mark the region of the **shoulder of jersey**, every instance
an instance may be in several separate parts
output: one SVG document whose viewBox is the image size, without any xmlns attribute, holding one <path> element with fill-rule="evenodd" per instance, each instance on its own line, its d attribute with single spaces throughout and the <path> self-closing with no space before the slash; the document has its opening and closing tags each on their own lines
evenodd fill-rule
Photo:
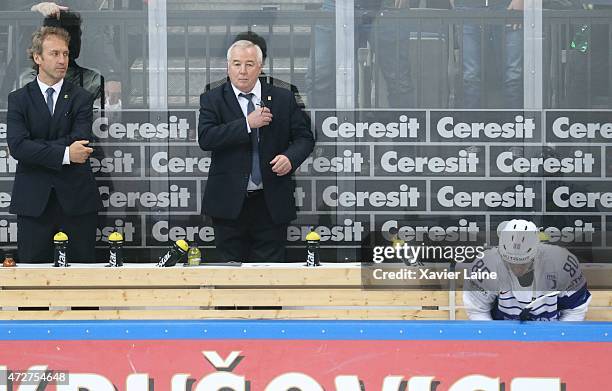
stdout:
<svg viewBox="0 0 612 391">
<path fill-rule="evenodd" d="M 557 276 L 560 287 L 566 287 L 571 284 L 573 278 L 583 278 L 581 272 L 578 274 L 573 276 L 565 269 L 565 265 L 571 260 L 568 258 L 575 258 L 569 264 L 573 266 L 579 260 L 573 254 L 563 247 L 547 244 L 543 244 L 540 250 L 540 257 L 539 266 L 540 270 L 547 274 L 551 274 Z M 576 283 L 581 284 L 578 280 L 573 282 Z"/>
</svg>

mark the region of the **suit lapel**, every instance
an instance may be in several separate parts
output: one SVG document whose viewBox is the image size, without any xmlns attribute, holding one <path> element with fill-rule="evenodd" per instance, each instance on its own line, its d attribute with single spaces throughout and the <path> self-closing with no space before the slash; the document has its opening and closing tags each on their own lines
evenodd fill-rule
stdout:
<svg viewBox="0 0 612 391">
<path fill-rule="evenodd" d="M 72 85 L 69 81 L 64 80 L 60 93 L 57 99 L 53 115 L 51 121 L 51 126 L 50 131 L 52 139 L 58 138 L 61 135 L 57 133 L 63 130 L 59 123 L 66 113 L 69 106 L 69 103 L 72 98 Z"/>
<path fill-rule="evenodd" d="M 233 115 L 237 118 L 240 117 L 244 117 L 243 113 L 230 82 L 226 81 L 224 88 L 224 98 Z"/>
<path fill-rule="evenodd" d="M 274 114 L 273 106 L 274 102 L 272 98 L 272 86 L 265 82 L 260 80 L 261 82 L 261 101 L 263 102 L 263 106 L 267 107 L 270 111 Z M 259 133 L 260 150 L 264 140 L 269 134 L 273 128 L 274 120 L 273 120 L 270 125 L 264 127 L 265 129 Z"/>
<path fill-rule="evenodd" d="M 62 117 L 65 113 L 68 107 L 68 102 L 71 100 L 72 84 L 64 79 L 64 82 L 56 103 L 54 111 L 53 118 L 55 120 Z"/>
<path fill-rule="evenodd" d="M 33 80 L 33 81 L 27 84 L 28 91 L 32 101 L 35 107 L 37 112 L 42 113 L 41 115 L 44 116 L 47 121 L 50 121 L 51 117 L 46 103 L 45 98 L 42 93 L 36 79 Z"/>
</svg>

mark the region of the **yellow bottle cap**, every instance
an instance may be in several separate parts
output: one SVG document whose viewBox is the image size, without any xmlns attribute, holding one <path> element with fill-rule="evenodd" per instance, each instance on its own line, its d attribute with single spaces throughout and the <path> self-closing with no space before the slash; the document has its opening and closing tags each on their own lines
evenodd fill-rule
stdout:
<svg viewBox="0 0 612 391">
<path fill-rule="evenodd" d="M 320 240 L 320 236 L 316 231 L 312 230 L 307 234 L 306 239 L 308 241 L 318 241 Z"/>
<path fill-rule="evenodd" d="M 68 236 L 63 232 L 61 231 L 57 233 L 54 236 L 53 240 L 56 241 L 68 241 Z"/>
<path fill-rule="evenodd" d="M 109 235 L 108 240 L 112 242 L 121 241 L 123 241 L 123 237 L 121 233 L 117 232 L 114 232 Z"/>
<path fill-rule="evenodd" d="M 189 247 L 188 243 L 185 240 L 181 239 L 177 241 L 176 242 L 176 243 L 179 247 L 180 248 L 184 251 L 188 251 Z"/>
<path fill-rule="evenodd" d="M 405 243 L 405 241 L 397 238 L 394 238 L 392 241 L 392 246 L 395 247 L 403 247 L 403 246 Z"/>
</svg>

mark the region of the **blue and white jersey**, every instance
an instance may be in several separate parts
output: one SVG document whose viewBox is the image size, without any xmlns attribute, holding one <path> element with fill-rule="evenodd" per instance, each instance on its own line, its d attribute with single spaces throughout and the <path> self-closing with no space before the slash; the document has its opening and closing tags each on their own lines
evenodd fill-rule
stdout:
<svg viewBox="0 0 612 391">
<path fill-rule="evenodd" d="M 517 320 L 526 306 L 533 302 L 529 311 L 529 319 L 538 321 L 583 320 L 586 313 L 591 296 L 577 258 L 564 248 L 552 245 L 542 244 L 534 262 L 534 278 L 530 286 L 521 286 L 517 278 L 502 260 L 496 247 L 485 251 L 483 258 L 467 266 L 473 272 L 496 272 L 496 278 L 464 280 L 463 300 L 470 320 Z"/>
</svg>

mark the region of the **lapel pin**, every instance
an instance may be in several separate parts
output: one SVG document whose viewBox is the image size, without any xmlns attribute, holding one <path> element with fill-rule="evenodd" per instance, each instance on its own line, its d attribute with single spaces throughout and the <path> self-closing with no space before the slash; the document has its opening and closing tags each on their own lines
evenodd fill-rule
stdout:
<svg viewBox="0 0 612 391">
<path fill-rule="evenodd" d="M 271 96 L 267 96 L 267 100 L 270 101 L 272 100 L 272 97 Z"/>
<path fill-rule="evenodd" d="M 68 94 L 65 94 L 64 97 L 64 99 L 68 99 L 69 98 Z"/>
</svg>

